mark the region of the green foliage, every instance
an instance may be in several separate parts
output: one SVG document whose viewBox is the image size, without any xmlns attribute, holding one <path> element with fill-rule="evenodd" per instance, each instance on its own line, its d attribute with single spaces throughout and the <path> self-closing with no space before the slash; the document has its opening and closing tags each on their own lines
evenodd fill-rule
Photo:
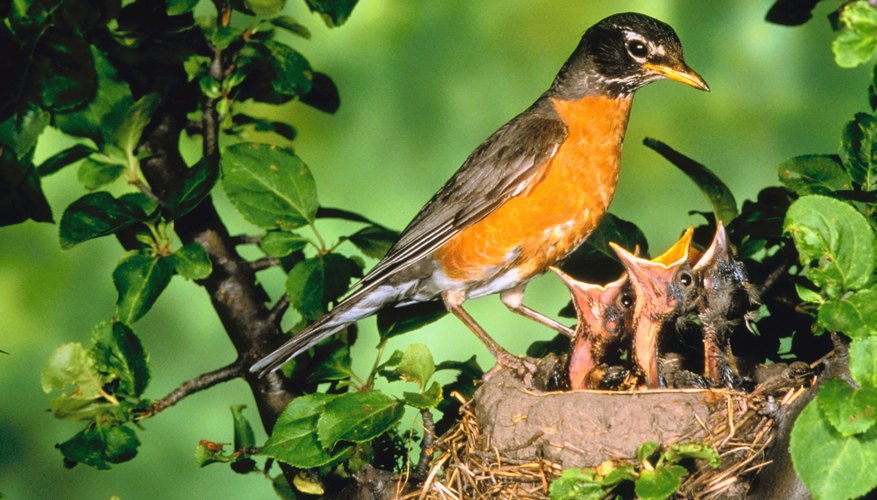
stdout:
<svg viewBox="0 0 877 500">
<path fill-rule="evenodd" d="M 170 258 L 133 253 L 122 260 L 113 272 L 113 281 L 118 292 L 118 297 L 116 305 L 116 318 L 123 323 L 132 324 L 142 317 L 152 306 L 157 298 L 170 282 L 173 273 L 174 263 Z"/>
<path fill-rule="evenodd" d="M 346 291 L 352 278 L 356 276 L 361 276 L 361 265 L 352 259 L 339 254 L 332 253 L 303 260 L 297 263 L 288 274 L 286 289 L 292 306 L 297 310 L 307 319 L 313 320 L 325 313 L 330 303 L 334 301 Z"/>
<path fill-rule="evenodd" d="M 678 443 L 663 451 L 657 442 L 645 442 L 637 449 L 638 464 L 606 462 L 597 467 L 565 469 L 559 478 L 551 482 L 550 495 L 551 500 L 594 499 L 601 499 L 613 493 L 622 483 L 633 482 L 635 492 L 638 498 L 647 499 L 660 499 L 669 498 L 681 486 L 682 480 L 690 471 L 678 463 L 685 459 L 705 460 L 711 467 L 716 468 L 719 464 L 719 454 L 710 447 L 697 442 Z"/>
<path fill-rule="evenodd" d="M 827 155 L 805 155 L 790 159 L 780 164 L 778 168 L 778 175 L 781 182 L 789 189 L 800 195 L 818 194 L 829 195 L 833 192 L 850 188 L 850 177 L 834 157 Z"/>
<path fill-rule="evenodd" d="M 70 439 L 57 445 L 69 467 L 81 463 L 100 469 L 108 469 L 112 465 L 132 459 L 140 443 L 133 430 L 125 424 L 147 403 L 139 398 L 148 385 L 150 374 L 147 356 L 137 336 L 126 325 L 115 322 L 102 322 L 95 327 L 90 349 L 78 343 L 63 344 L 53 352 L 42 372 L 41 385 L 46 394 L 56 390 L 62 391 L 49 403 L 55 418 L 86 421 L 86 427 Z"/>
<path fill-rule="evenodd" d="M 146 220 L 147 216 L 140 207 L 128 199 L 122 198 L 115 198 L 107 192 L 95 192 L 84 196 L 71 204 L 65 211 L 61 219 L 59 232 L 62 248 L 70 248 L 75 245 L 91 239 L 112 234 Z"/>
<path fill-rule="evenodd" d="M 845 68 L 854 67 L 866 63 L 872 58 L 877 47 L 877 11 L 866 0 L 860 0 L 845 4 L 840 12 L 841 31 L 832 45 L 836 63 L 840 66 Z"/>
<path fill-rule="evenodd" d="M 248 221 L 261 228 L 292 230 L 314 222 L 318 205 L 315 182 L 310 172 L 303 162 L 289 149 L 265 144 L 243 143 L 227 147 L 223 153 L 223 186 L 229 198 L 238 210 Z"/>
<path fill-rule="evenodd" d="M 803 197 L 792 204 L 787 213 L 784 230 L 791 235 L 799 252 L 806 276 L 829 297 L 840 297 L 843 292 L 858 290 L 868 285 L 872 278 L 875 265 L 875 239 L 873 231 L 864 216 L 847 203 L 826 196 L 812 195 Z"/>
</svg>

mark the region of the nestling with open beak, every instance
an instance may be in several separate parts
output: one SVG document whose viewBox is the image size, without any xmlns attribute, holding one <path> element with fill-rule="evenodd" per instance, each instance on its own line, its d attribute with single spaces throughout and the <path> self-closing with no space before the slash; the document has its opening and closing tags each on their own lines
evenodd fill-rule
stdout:
<svg viewBox="0 0 877 500">
<path fill-rule="evenodd" d="M 631 385 L 633 372 L 621 365 L 621 353 L 631 334 L 634 302 L 633 292 L 625 274 L 619 279 L 604 286 L 578 281 L 556 268 L 551 268 L 564 282 L 570 290 L 577 315 L 577 323 L 574 340 L 569 359 L 569 385 L 571 390 L 590 389 L 616 389 L 625 388 Z"/>
<path fill-rule="evenodd" d="M 753 289 L 750 285 L 744 265 L 734 257 L 723 224 L 719 222 L 712 242 L 693 268 L 698 284 L 699 292 L 696 305 L 698 318 L 703 329 L 704 359 L 704 377 L 716 386 L 736 387 L 740 379 L 730 344 L 732 334 L 739 327 L 746 315 L 758 302 Z"/>
<path fill-rule="evenodd" d="M 665 386 L 658 367 L 658 344 L 659 336 L 665 324 L 692 308 L 697 298 L 697 285 L 694 273 L 689 263 L 689 248 L 694 228 L 689 228 L 677 242 L 664 254 L 650 261 L 636 256 L 614 243 L 610 245 L 626 268 L 629 281 L 634 291 L 634 327 L 632 357 L 634 362 L 642 374 L 646 386 L 650 388 Z"/>
</svg>

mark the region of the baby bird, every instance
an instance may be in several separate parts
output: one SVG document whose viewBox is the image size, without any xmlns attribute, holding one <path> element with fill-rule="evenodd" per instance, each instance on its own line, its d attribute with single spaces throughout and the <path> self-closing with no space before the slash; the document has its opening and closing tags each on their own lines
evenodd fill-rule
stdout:
<svg viewBox="0 0 877 500">
<path fill-rule="evenodd" d="M 750 285 L 744 265 L 734 257 L 723 226 L 719 221 L 713 241 L 693 268 L 698 284 L 699 291 L 696 302 L 697 315 L 703 331 L 704 357 L 704 377 L 714 385 L 731 388 L 736 387 L 739 377 L 730 343 L 732 334 L 757 302 L 754 291 Z"/>
<path fill-rule="evenodd" d="M 645 385 L 650 388 L 663 387 L 665 383 L 658 367 L 658 346 L 659 336 L 665 324 L 693 308 L 696 300 L 698 289 L 694 273 L 689 262 L 689 249 L 693 230 L 690 226 L 680 239 L 665 253 L 651 261 L 637 257 L 614 243 L 610 245 L 626 268 L 629 281 L 634 291 L 633 326 L 634 327 L 632 357 L 634 362 L 644 378 Z"/>
<path fill-rule="evenodd" d="M 631 371 L 620 365 L 620 355 L 632 331 L 632 318 L 634 302 L 633 292 L 625 274 L 619 279 L 604 286 L 578 281 L 556 268 L 550 268 L 560 277 L 570 290 L 578 320 L 569 360 L 569 385 L 571 390 L 622 388 L 630 383 Z"/>
</svg>

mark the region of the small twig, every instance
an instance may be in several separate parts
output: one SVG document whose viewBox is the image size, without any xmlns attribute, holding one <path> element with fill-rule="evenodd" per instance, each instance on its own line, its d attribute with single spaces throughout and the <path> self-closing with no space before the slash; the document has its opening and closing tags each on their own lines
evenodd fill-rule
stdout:
<svg viewBox="0 0 877 500">
<path fill-rule="evenodd" d="M 251 269 L 256 272 L 260 271 L 276 266 L 280 265 L 280 260 L 275 257 L 264 257 L 250 262 Z"/>
<path fill-rule="evenodd" d="M 139 419 L 143 419 L 151 417 L 176 404 L 185 398 L 193 394 L 238 377 L 242 375 L 242 363 L 240 359 L 233 363 L 213 371 L 202 374 L 183 383 L 166 396 L 154 402 L 151 406 Z"/>
<path fill-rule="evenodd" d="M 288 294 L 284 293 L 278 300 L 273 307 L 270 312 L 268 317 L 268 321 L 274 324 L 279 325 L 282 318 L 285 313 L 288 309 L 290 305 L 290 300 Z"/>
<path fill-rule="evenodd" d="M 145 184 L 142 180 L 138 178 L 133 179 L 128 182 L 138 189 L 142 193 L 155 202 L 161 204 L 162 200 L 156 195 L 154 193 L 149 186 Z"/>
<path fill-rule="evenodd" d="M 422 409 L 420 413 L 423 421 L 423 438 L 421 443 L 421 447 L 419 460 L 413 471 L 413 477 L 420 479 L 424 478 L 428 475 L 433 453 L 433 448 L 435 441 L 435 430 L 433 418 L 429 409 Z"/>
<path fill-rule="evenodd" d="M 235 246 L 236 245 L 257 245 L 261 243 L 262 237 L 259 235 L 249 235 L 244 234 L 240 235 L 232 236 L 231 238 Z"/>
</svg>

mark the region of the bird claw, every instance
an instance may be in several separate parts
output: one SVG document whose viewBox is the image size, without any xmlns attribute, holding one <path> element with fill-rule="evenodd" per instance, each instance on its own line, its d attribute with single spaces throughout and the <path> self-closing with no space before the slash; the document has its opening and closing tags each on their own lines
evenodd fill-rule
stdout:
<svg viewBox="0 0 877 500">
<path fill-rule="evenodd" d="M 485 381 L 489 380 L 491 377 L 505 369 L 510 370 L 528 386 L 532 385 L 534 376 L 537 370 L 537 364 L 529 358 L 516 356 L 509 353 L 499 353 L 495 356 L 497 363 L 482 377 Z"/>
</svg>

